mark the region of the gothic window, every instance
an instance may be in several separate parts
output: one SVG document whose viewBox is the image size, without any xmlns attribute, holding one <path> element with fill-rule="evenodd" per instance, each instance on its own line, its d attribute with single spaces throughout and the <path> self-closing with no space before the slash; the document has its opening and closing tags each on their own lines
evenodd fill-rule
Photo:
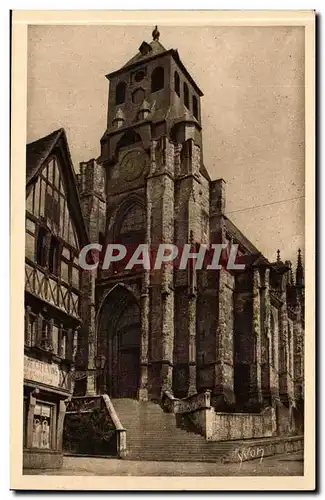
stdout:
<svg viewBox="0 0 325 500">
<path fill-rule="evenodd" d="M 273 366 L 275 366 L 275 321 L 273 311 L 271 314 L 271 330 L 270 334 L 271 350 L 271 354 L 272 356 L 270 360 L 270 364 Z"/>
<path fill-rule="evenodd" d="M 196 96 L 194 94 L 192 97 L 192 104 L 193 114 L 196 119 L 198 119 L 198 101 Z"/>
<path fill-rule="evenodd" d="M 124 216 L 121 222 L 119 232 L 119 238 L 122 242 L 126 244 L 135 245 L 138 243 L 144 243 L 145 213 L 143 207 L 136 203 L 132 205 Z"/>
<path fill-rule="evenodd" d="M 113 267 L 115 271 L 118 271 L 125 268 L 131 256 L 139 244 L 145 243 L 145 212 L 143 207 L 138 203 L 133 203 L 126 209 L 125 207 L 121 207 L 120 215 L 118 215 L 117 221 L 114 230 L 114 240 L 115 242 L 126 246 L 127 250 L 126 257 L 121 261 L 114 263 Z"/>
<path fill-rule="evenodd" d="M 288 322 L 288 362 L 288 370 L 290 375 L 292 375 L 292 343 L 293 339 L 292 332 L 291 324 Z"/>
<path fill-rule="evenodd" d="M 189 110 L 189 90 L 188 86 L 185 81 L 183 85 L 184 100 L 184 104 Z"/>
<path fill-rule="evenodd" d="M 151 77 L 151 92 L 155 92 L 164 88 L 164 70 L 162 67 L 158 67 L 153 70 Z"/>
<path fill-rule="evenodd" d="M 105 237 L 104 233 L 100 231 L 99 234 L 99 236 L 98 241 L 101 246 L 102 244 L 102 248 L 105 244 Z"/>
<path fill-rule="evenodd" d="M 125 102 L 126 92 L 126 83 L 124 82 L 119 82 L 116 87 L 115 94 L 115 104 L 117 105 L 121 104 Z"/>
<path fill-rule="evenodd" d="M 175 70 L 174 77 L 174 88 L 177 95 L 180 96 L 180 79 L 178 74 Z"/>
<path fill-rule="evenodd" d="M 116 154 L 118 154 L 119 150 L 122 148 L 141 142 L 141 138 L 139 134 L 132 130 L 129 130 L 129 131 L 125 133 L 119 141 L 118 141 L 116 149 Z"/>
</svg>

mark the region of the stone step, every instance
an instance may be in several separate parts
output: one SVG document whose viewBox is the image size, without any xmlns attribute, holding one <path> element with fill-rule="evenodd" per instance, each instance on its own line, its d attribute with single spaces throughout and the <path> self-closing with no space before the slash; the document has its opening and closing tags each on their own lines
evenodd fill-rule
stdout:
<svg viewBox="0 0 325 500">
<path fill-rule="evenodd" d="M 112 402 L 121 422 L 127 433 L 127 438 L 128 458 L 140 460 L 155 460 L 166 461 L 170 460 L 181 461 L 200 461 L 204 460 L 215 461 L 224 456 L 233 445 L 232 443 L 209 443 L 201 435 L 189 432 L 176 426 L 176 415 L 163 412 L 160 406 L 151 402 L 145 403 L 127 399 L 113 399 Z"/>
<path fill-rule="evenodd" d="M 282 453 L 289 449 L 294 452 L 303 449 L 303 438 L 264 438 L 256 440 L 210 442 L 200 435 L 186 430 L 177 426 L 176 418 L 174 414 L 164 412 L 159 405 L 151 402 L 145 403 L 130 399 L 112 399 L 112 403 L 127 434 L 128 459 L 134 460 L 163 461 L 216 462 L 238 462 L 246 460 L 257 459 L 277 453 Z"/>
</svg>

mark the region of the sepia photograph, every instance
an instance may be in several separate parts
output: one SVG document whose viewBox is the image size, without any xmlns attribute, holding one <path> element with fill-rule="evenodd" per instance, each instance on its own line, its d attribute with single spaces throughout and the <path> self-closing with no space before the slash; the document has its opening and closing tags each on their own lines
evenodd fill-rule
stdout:
<svg viewBox="0 0 325 500">
<path fill-rule="evenodd" d="M 312 489 L 314 482 L 314 379 L 315 373 L 313 208 L 314 204 L 314 11 L 292 11 L 268 18 L 268 10 L 258 14 L 229 12 L 71 12 L 13 11 L 12 209 L 18 213 L 11 225 L 21 266 L 15 265 L 16 327 L 11 339 L 13 381 L 17 424 L 11 429 L 16 476 L 13 489 L 200 489 L 200 478 L 209 480 L 201 489 Z M 157 476 L 165 483 L 154 483 Z"/>
</svg>

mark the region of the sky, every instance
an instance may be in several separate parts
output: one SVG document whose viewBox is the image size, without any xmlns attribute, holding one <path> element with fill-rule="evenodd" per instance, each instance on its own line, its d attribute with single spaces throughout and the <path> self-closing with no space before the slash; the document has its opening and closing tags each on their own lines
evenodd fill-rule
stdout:
<svg viewBox="0 0 325 500">
<path fill-rule="evenodd" d="M 204 163 L 212 179 L 223 178 L 226 182 L 226 214 L 268 259 L 274 261 L 279 247 L 282 260 L 291 260 L 295 265 L 298 247 L 304 252 L 304 188 L 305 168 L 304 147 L 304 27 L 192 27 L 160 26 L 160 41 L 166 49 L 177 48 L 182 61 L 204 94 L 201 103 Z M 143 40 L 150 42 L 153 26 L 86 26 L 39 25 L 28 27 L 27 142 L 31 142 L 61 127 L 66 130 L 72 159 L 77 171 L 79 162 L 100 156 L 100 139 L 106 129 L 108 85 L 105 75 L 119 68 L 136 53 Z"/>
</svg>

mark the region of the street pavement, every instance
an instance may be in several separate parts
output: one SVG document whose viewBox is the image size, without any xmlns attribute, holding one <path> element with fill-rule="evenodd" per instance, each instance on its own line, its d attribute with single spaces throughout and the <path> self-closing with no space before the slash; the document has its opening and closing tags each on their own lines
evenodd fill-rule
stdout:
<svg viewBox="0 0 325 500">
<path fill-rule="evenodd" d="M 64 461 L 62 469 L 56 470 L 44 469 L 35 470 L 25 469 L 23 474 L 34 475 L 53 475 L 76 476 L 90 475 L 99 476 L 299 476 L 303 475 L 303 454 L 300 452 L 294 454 L 280 455 L 235 463 L 226 464 L 218 463 L 192 462 L 174 462 L 142 461 L 121 460 L 112 458 L 74 457 L 64 457 Z"/>
</svg>

